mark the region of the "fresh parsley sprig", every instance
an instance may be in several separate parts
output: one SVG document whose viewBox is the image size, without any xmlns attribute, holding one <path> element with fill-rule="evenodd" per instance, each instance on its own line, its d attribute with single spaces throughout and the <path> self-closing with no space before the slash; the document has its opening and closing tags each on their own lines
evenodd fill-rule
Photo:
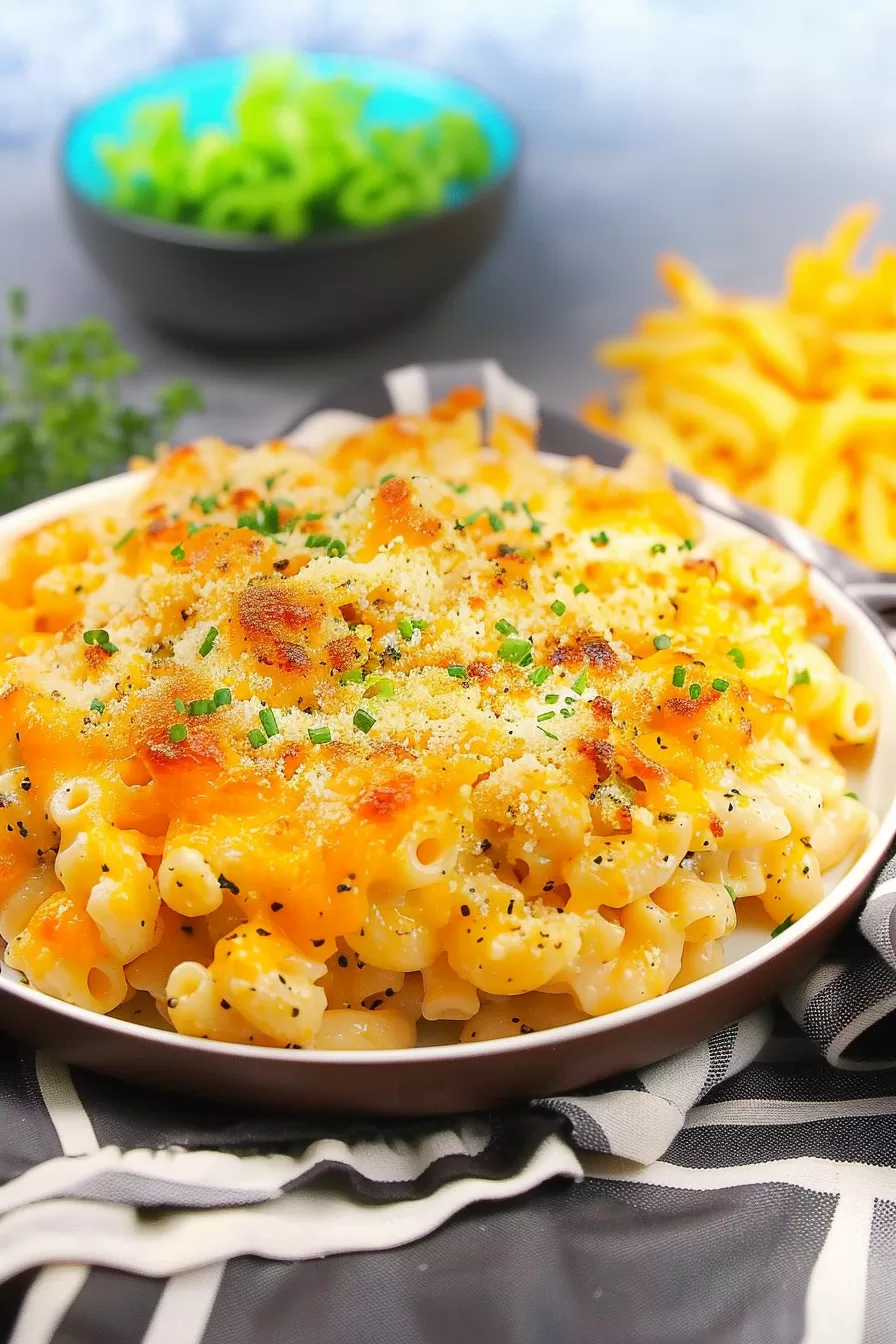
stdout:
<svg viewBox="0 0 896 1344">
<path fill-rule="evenodd" d="M 150 409 L 141 410 L 122 401 L 121 381 L 138 370 L 137 358 L 122 348 L 110 325 L 98 318 L 87 318 L 73 326 L 34 333 L 26 331 L 26 295 L 17 288 L 7 296 L 8 331 L 0 337 L 0 514 L 44 496 L 119 470 L 131 456 L 150 454 L 157 443 L 167 440 L 185 414 L 203 409 L 204 401 L 193 383 L 176 379 L 160 389 Z"/>
</svg>

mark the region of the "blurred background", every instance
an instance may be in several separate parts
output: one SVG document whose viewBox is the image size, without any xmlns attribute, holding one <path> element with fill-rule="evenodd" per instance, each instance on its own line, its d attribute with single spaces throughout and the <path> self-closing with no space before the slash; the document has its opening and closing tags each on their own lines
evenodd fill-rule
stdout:
<svg viewBox="0 0 896 1344">
<path fill-rule="evenodd" d="M 64 323 L 94 312 L 109 318 L 142 361 L 146 384 L 180 373 L 197 379 L 208 407 L 197 423 L 248 441 L 279 429 L 295 410 L 338 381 L 411 360 L 492 355 L 555 407 L 573 409 L 601 382 L 590 353 L 596 340 L 630 325 L 638 311 L 657 297 L 652 264 L 660 249 L 682 250 L 726 287 L 761 289 L 778 283 L 784 252 L 798 237 L 818 237 L 847 202 L 874 197 L 896 227 L 896 89 L 891 78 L 896 9 L 885 0 L 841 4 L 796 0 L 518 0 L 254 0 L 4 0 L 0 6 L 0 287 L 27 286 L 35 324 Z M 505 103 L 522 125 L 526 146 L 517 197 L 507 229 L 482 266 L 438 307 L 409 323 L 339 350 L 213 355 L 162 337 L 141 324 L 78 251 L 62 211 L 54 165 L 54 142 L 69 111 L 111 86 L 172 62 L 251 48 L 284 47 L 367 53 L 409 60 L 467 78 Z"/>
</svg>

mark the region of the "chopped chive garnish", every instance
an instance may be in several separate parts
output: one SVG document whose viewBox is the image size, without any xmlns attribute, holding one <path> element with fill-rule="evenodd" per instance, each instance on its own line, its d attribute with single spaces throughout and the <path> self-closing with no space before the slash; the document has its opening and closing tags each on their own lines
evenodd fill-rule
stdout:
<svg viewBox="0 0 896 1344">
<path fill-rule="evenodd" d="M 701 688 L 699 684 L 694 683 L 689 686 L 689 695 L 692 700 L 695 700 L 699 698 L 701 694 Z"/>
<path fill-rule="evenodd" d="M 334 539 L 329 535 L 322 532 L 318 534 L 311 534 L 306 537 L 306 546 L 312 548 L 324 548 L 329 546 Z"/>
<path fill-rule="evenodd" d="M 216 706 L 213 699 L 198 699 L 190 702 L 187 707 L 187 714 L 193 717 L 212 715 L 216 711 Z"/>
<path fill-rule="evenodd" d="M 772 930 L 771 935 L 772 938 L 776 937 L 791 927 L 794 921 L 794 915 L 791 913 L 779 924 Z"/>
<path fill-rule="evenodd" d="M 447 668 L 448 675 L 453 678 L 462 679 L 466 678 L 467 674 L 467 670 L 465 666 L 459 665 L 452 665 Z"/>
<path fill-rule="evenodd" d="M 258 715 L 261 726 L 268 738 L 270 738 L 279 733 L 279 728 L 273 711 L 270 708 L 266 707 L 259 711 Z"/>
<path fill-rule="evenodd" d="M 505 524 L 499 513 L 489 510 L 488 517 L 491 528 L 493 532 L 499 532 L 505 529 Z"/>
<path fill-rule="evenodd" d="M 181 714 L 187 713 L 185 703 L 181 698 L 177 697 L 174 701 L 175 709 Z"/>
<path fill-rule="evenodd" d="M 727 654 L 739 669 L 743 669 L 745 664 L 744 653 L 737 647 L 732 647 Z"/>
<path fill-rule="evenodd" d="M 531 509 L 528 503 L 523 501 L 521 506 L 528 518 L 530 523 L 530 531 L 534 534 L 538 535 L 542 532 L 544 524 L 533 516 Z"/>
<path fill-rule="evenodd" d="M 652 555 L 661 554 L 666 552 L 666 546 L 662 543 L 654 543 L 650 549 Z"/>
<path fill-rule="evenodd" d="M 327 547 L 327 557 L 340 557 L 345 556 L 347 548 L 345 543 L 338 539 L 333 539 Z"/>
<path fill-rule="evenodd" d="M 544 697 L 545 703 L 550 704 L 556 704 L 559 700 L 559 694 L 551 693 L 553 694 L 548 694 Z"/>
<path fill-rule="evenodd" d="M 551 710 L 537 716 L 537 722 L 542 722 L 550 720 L 555 717 L 555 711 Z"/>
<path fill-rule="evenodd" d="M 306 512 L 303 516 L 303 521 L 318 521 L 324 517 L 323 512 Z"/>
<path fill-rule="evenodd" d="M 267 738 L 266 734 L 260 729 L 251 729 L 247 734 L 248 741 L 253 748 L 259 748 L 265 745 Z"/>
<path fill-rule="evenodd" d="M 185 556 L 185 553 L 182 545 L 178 544 L 170 552 L 171 556 L 177 560 L 183 560 Z"/>
<path fill-rule="evenodd" d="M 199 650 L 199 655 L 204 658 L 211 652 L 219 633 L 216 627 L 211 626 L 201 644 Z"/>
<path fill-rule="evenodd" d="M 124 547 L 136 533 L 136 528 L 132 527 L 121 536 L 114 544 L 113 549 L 117 551 Z"/>
<path fill-rule="evenodd" d="M 102 715 L 105 709 L 105 704 L 102 700 L 94 699 L 90 705 L 90 709 Z"/>
<path fill-rule="evenodd" d="M 558 599 L 551 603 L 551 610 L 556 616 L 560 617 L 566 612 L 566 605 L 560 600 Z"/>
<path fill-rule="evenodd" d="M 366 710 L 360 707 L 353 716 L 353 722 L 354 726 L 364 733 L 367 734 L 376 722 L 375 717 Z"/>
<path fill-rule="evenodd" d="M 590 592 L 589 586 L 582 581 L 575 585 L 573 591 L 574 595 L 579 595 Z"/>
<path fill-rule="evenodd" d="M 423 619 L 416 619 L 412 619 L 411 624 L 413 629 L 422 631 L 428 628 L 428 622 Z"/>
<path fill-rule="evenodd" d="M 737 896 L 735 891 L 732 886 L 726 883 L 724 885 L 727 892 L 732 902 L 736 902 Z"/>
<path fill-rule="evenodd" d="M 723 678 L 719 677 L 714 679 L 711 684 L 713 689 L 720 693 L 726 691 L 729 687 L 729 682 Z"/>
<path fill-rule="evenodd" d="M 669 636 L 665 634 L 662 634 L 654 637 L 653 642 L 654 646 L 657 651 L 668 649 L 671 645 L 671 640 Z"/>
<path fill-rule="evenodd" d="M 516 514 L 516 504 L 511 500 L 504 500 L 501 506 L 502 511 L 511 514 Z"/>
<path fill-rule="evenodd" d="M 806 669 L 802 669 L 795 674 L 792 684 L 792 686 L 805 685 L 810 683 L 811 679 L 809 671 Z"/>
<path fill-rule="evenodd" d="M 529 675 L 530 682 L 539 687 L 545 684 L 551 675 L 551 669 L 546 667 L 537 667 Z"/>
<path fill-rule="evenodd" d="M 519 665 L 522 669 L 526 668 L 532 665 L 534 661 L 531 650 L 520 660 Z"/>
<path fill-rule="evenodd" d="M 506 635 L 514 635 L 518 633 L 516 627 L 510 622 L 503 618 L 496 622 L 494 627 L 497 632 Z"/>
<path fill-rule="evenodd" d="M 609 538 L 607 534 L 603 529 L 599 532 L 591 535 L 590 539 L 592 543 L 598 546 L 605 546 L 609 544 Z"/>
<path fill-rule="evenodd" d="M 470 487 L 468 483 L 453 484 L 451 488 L 452 488 L 456 494 L 461 495 L 465 494 L 469 491 Z"/>
<path fill-rule="evenodd" d="M 682 666 L 679 665 L 674 668 L 672 678 L 673 685 L 677 688 L 681 688 L 684 686 L 686 677 L 686 669 Z"/>
<path fill-rule="evenodd" d="M 187 533 L 188 537 L 194 535 L 200 531 L 205 529 L 211 525 L 207 524 L 199 524 L 190 520 L 187 526 Z"/>
<path fill-rule="evenodd" d="M 232 692 L 228 687 L 223 687 L 215 690 L 213 698 L 214 704 L 217 708 L 232 704 Z"/>
<path fill-rule="evenodd" d="M 572 684 L 572 689 L 577 695 L 581 695 L 587 686 L 587 671 L 582 671 Z"/>
<path fill-rule="evenodd" d="M 381 485 L 392 479 L 396 478 L 396 473 L 392 472 L 386 474 L 380 478 L 380 483 Z"/>
<path fill-rule="evenodd" d="M 316 745 L 328 744 L 332 739 L 331 729 L 327 726 L 320 726 L 308 729 L 308 735 L 311 742 Z"/>
<path fill-rule="evenodd" d="M 351 683 L 362 683 L 364 675 L 362 669 L 351 669 L 342 674 L 340 680 L 343 685 Z"/>
<path fill-rule="evenodd" d="M 398 622 L 398 631 L 405 640 L 410 640 L 413 635 L 414 629 L 411 619 L 404 618 Z"/>
<path fill-rule="evenodd" d="M 84 642 L 89 645 L 96 644 L 102 646 L 108 644 L 109 640 L 108 632 L 104 629 L 92 629 L 84 632 L 83 635 Z"/>
<path fill-rule="evenodd" d="M 258 504 L 254 510 L 242 512 L 237 517 L 237 527 L 253 530 L 263 535 L 272 535 L 280 529 L 279 509 L 275 503 L 262 501 Z"/>
<path fill-rule="evenodd" d="M 183 723 L 173 724 L 169 729 L 169 738 L 172 743 L 179 743 L 184 741 L 187 736 L 187 728 Z"/>
<path fill-rule="evenodd" d="M 201 510 L 203 514 L 207 515 L 214 511 L 218 506 L 218 501 L 215 495 L 202 496 L 194 495 L 190 502 Z"/>
<path fill-rule="evenodd" d="M 564 703 L 567 705 L 572 705 L 576 703 L 576 698 L 572 695 L 568 695 L 564 697 Z"/>
<path fill-rule="evenodd" d="M 690 550 L 694 549 L 696 543 L 692 539 L 686 538 L 677 549 L 682 550 Z"/>
<path fill-rule="evenodd" d="M 511 636 L 503 640 L 498 649 L 498 656 L 503 660 L 514 664 L 521 665 L 526 657 L 531 655 L 531 645 L 528 639 Z"/>
<path fill-rule="evenodd" d="M 552 740 L 557 741 L 559 740 L 556 735 L 545 728 L 541 725 L 537 725 L 544 734 L 546 736 Z"/>
<path fill-rule="evenodd" d="M 463 527 L 470 526 L 489 511 L 486 507 L 482 507 L 461 520 Z"/>
<path fill-rule="evenodd" d="M 847 791 L 844 796 L 850 798 L 854 800 L 859 801 L 857 792 L 852 791 Z"/>
<path fill-rule="evenodd" d="M 380 699 L 390 699 L 394 697 L 394 684 L 387 678 L 380 678 L 372 681 L 373 694 Z"/>
</svg>

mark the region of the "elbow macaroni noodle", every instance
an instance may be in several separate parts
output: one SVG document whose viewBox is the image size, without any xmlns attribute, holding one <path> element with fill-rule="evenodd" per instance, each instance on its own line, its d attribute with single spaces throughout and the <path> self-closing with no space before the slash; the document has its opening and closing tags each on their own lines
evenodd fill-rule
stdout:
<svg viewBox="0 0 896 1344">
<path fill-rule="evenodd" d="M 870 694 L 835 665 L 838 632 L 795 558 L 758 539 L 701 544 L 699 518 L 643 460 L 610 474 L 582 459 L 555 471 L 519 426 L 500 419 L 483 445 L 475 394 L 460 388 L 427 417 L 390 417 L 314 456 L 275 441 L 246 453 L 209 439 L 164 456 L 122 518 L 74 516 L 20 538 L 0 558 L 0 931 L 7 963 L 38 990 L 103 1014 L 149 995 L 170 1028 L 190 1036 L 287 1048 L 361 1051 L 414 1046 L 419 1024 L 438 1023 L 440 1039 L 474 1042 L 576 1022 L 660 995 L 719 969 L 742 902 L 757 899 L 774 925 L 795 921 L 823 896 L 822 874 L 849 856 L 868 833 L 869 813 L 847 789 L 839 753 L 874 738 L 877 714 Z"/>
</svg>

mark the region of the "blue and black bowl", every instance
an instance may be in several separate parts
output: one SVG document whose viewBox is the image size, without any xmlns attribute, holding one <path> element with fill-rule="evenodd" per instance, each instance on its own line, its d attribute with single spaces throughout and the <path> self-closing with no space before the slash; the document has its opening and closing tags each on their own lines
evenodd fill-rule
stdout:
<svg viewBox="0 0 896 1344">
<path fill-rule="evenodd" d="M 354 56 L 317 54 L 303 57 L 311 73 L 322 77 L 344 75 L 374 88 L 366 115 L 371 123 L 414 125 L 445 109 L 473 114 L 490 144 L 492 165 L 488 179 L 473 188 L 456 188 L 439 212 L 376 228 L 332 230 L 289 242 L 262 235 L 216 233 L 119 211 L 107 202 L 111 185 L 98 148 L 105 138 L 126 139 L 133 110 L 148 101 L 179 98 L 186 104 L 188 128 L 227 124 L 235 93 L 246 78 L 250 57 L 225 58 L 173 68 L 119 90 L 72 116 L 63 136 L 60 163 L 65 195 L 76 233 L 98 269 L 152 322 L 202 342 L 233 346 L 326 343 L 365 333 L 417 312 L 443 294 L 467 272 L 496 238 L 507 209 L 520 150 L 519 133 L 510 116 L 490 98 L 465 83 L 411 66 Z"/>
</svg>

